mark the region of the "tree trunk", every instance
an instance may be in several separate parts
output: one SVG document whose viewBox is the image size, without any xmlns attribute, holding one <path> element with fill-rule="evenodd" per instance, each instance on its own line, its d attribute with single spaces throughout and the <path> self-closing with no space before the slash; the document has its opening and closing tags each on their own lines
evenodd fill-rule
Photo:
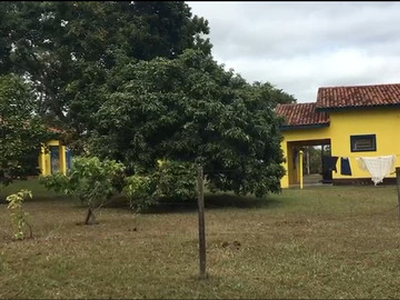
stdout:
<svg viewBox="0 0 400 300">
<path fill-rule="evenodd" d="M 95 224 L 95 216 L 91 208 L 88 208 L 88 210 L 86 218 L 84 224 L 87 225 Z"/>
</svg>

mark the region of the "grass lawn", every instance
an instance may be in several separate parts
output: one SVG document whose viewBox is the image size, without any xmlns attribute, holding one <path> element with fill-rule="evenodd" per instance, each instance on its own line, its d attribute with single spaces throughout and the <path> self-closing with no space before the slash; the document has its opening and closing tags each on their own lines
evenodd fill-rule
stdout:
<svg viewBox="0 0 400 300">
<path fill-rule="evenodd" d="M 85 211 L 78 203 L 52 194 L 47 195 L 33 181 L 17 183 L 21 186 L 30 185 L 37 197 L 25 205 L 34 229 L 35 238 L 22 241 L 12 241 L 9 217 L 5 204 L 0 204 L 0 298 L 162 298 L 231 298 L 319 298 L 368 298 L 400 298 L 400 235 L 397 206 L 397 194 L 395 186 L 329 187 L 316 187 L 303 190 L 285 190 L 281 195 L 272 195 L 263 201 L 250 198 L 242 199 L 227 195 L 207 196 L 206 201 L 207 264 L 208 280 L 198 280 L 197 215 L 195 206 L 157 209 L 151 213 L 136 215 L 124 208 L 104 208 L 97 215 L 98 225 L 86 226 L 75 225 L 83 220 Z M 15 186 L 2 191 L 3 195 L 10 192 Z"/>
</svg>

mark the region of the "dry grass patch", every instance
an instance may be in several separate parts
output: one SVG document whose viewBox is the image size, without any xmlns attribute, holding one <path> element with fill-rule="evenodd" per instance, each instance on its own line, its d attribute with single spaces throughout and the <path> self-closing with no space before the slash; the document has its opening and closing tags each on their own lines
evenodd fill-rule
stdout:
<svg viewBox="0 0 400 300">
<path fill-rule="evenodd" d="M 223 298 L 332 298 L 400 298 L 399 284 L 400 268 L 399 234 L 396 191 L 395 187 L 326 187 L 304 190 L 288 190 L 264 200 L 251 198 L 241 199 L 231 196 L 210 196 L 206 198 L 206 222 L 208 267 L 209 279 L 198 281 L 197 232 L 197 214 L 194 206 L 159 208 L 152 213 L 137 215 L 128 210 L 120 208 L 107 208 L 100 211 L 97 217 L 100 224 L 89 226 L 77 226 L 86 212 L 75 201 L 59 198 L 50 201 L 43 195 L 25 205 L 34 229 L 35 238 L 17 242 L 10 241 L 10 225 L 5 204 L 0 204 L 0 298 L 210 298 L 214 299 Z"/>
</svg>

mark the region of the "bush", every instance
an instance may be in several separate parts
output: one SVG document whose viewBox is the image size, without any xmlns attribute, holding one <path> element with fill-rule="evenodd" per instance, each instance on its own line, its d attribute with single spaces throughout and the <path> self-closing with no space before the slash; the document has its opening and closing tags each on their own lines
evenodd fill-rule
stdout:
<svg viewBox="0 0 400 300">
<path fill-rule="evenodd" d="M 66 176 L 61 173 L 55 173 L 55 174 L 44 176 L 39 177 L 39 182 L 43 185 L 49 190 L 52 190 L 58 193 L 62 193 L 66 195 L 70 194 L 74 194 L 73 190 L 76 190 L 77 186 L 72 186 L 72 181 L 71 183 L 70 177 Z"/>
<path fill-rule="evenodd" d="M 109 199 L 115 194 L 122 191 L 122 183 L 125 177 L 124 172 L 125 168 L 122 164 L 112 160 L 105 160 L 101 161 L 96 157 L 75 157 L 72 161 L 72 166 L 67 176 L 60 173 L 48 176 L 41 177 L 41 183 L 46 187 L 53 190 L 78 197 L 88 208 L 88 213 L 84 224 L 89 224 L 91 219 L 94 223 L 94 209 L 101 207 Z"/>
<path fill-rule="evenodd" d="M 136 211 L 141 211 L 146 209 L 156 204 L 157 203 L 156 199 L 154 195 L 156 189 L 154 184 L 155 182 L 151 176 L 146 176 L 134 175 L 126 178 L 126 184 L 124 188 L 124 192 L 127 197 L 129 201 L 129 204 L 132 209 Z"/>
<path fill-rule="evenodd" d="M 165 161 L 158 160 L 158 167 L 154 173 L 145 176 L 139 175 L 134 175 L 126 178 L 126 184 L 124 189 L 125 195 L 129 198 L 130 207 L 136 211 L 140 211 L 156 204 L 162 201 L 172 201 L 176 202 L 189 201 L 195 199 L 196 195 L 196 169 L 194 164 L 183 162 L 163 160 Z"/>
<path fill-rule="evenodd" d="M 178 202 L 194 200 L 196 196 L 196 166 L 192 163 L 166 160 L 159 163 L 159 167 L 154 174 L 154 179 L 156 182 L 156 186 L 155 197 L 161 200 L 172 200 Z"/>
<path fill-rule="evenodd" d="M 78 197 L 88 208 L 88 215 L 85 222 L 86 225 L 89 219 L 93 216 L 93 210 L 101 206 L 116 193 L 121 192 L 128 198 L 129 206 L 136 211 L 142 211 L 163 201 L 172 201 L 176 202 L 189 201 L 196 198 L 196 169 L 194 164 L 185 162 L 163 160 L 158 162 L 158 166 L 152 174 L 137 174 L 125 178 L 124 170 L 124 166 L 120 163 L 110 160 L 106 160 L 100 161 L 97 157 L 87 158 L 77 157 L 73 159 L 71 170 L 67 176 L 59 173 L 41 178 L 41 182 L 46 188 Z"/>
</svg>

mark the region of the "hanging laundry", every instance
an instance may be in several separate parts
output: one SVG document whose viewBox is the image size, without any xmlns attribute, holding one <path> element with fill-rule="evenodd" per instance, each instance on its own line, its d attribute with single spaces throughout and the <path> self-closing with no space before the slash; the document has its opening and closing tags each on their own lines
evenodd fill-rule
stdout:
<svg viewBox="0 0 400 300">
<path fill-rule="evenodd" d="M 322 182 L 325 183 L 331 183 L 332 181 L 332 171 L 338 172 L 337 171 L 336 166 L 338 158 L 338 157 L 327 156 L 323 156 L 322 159 Z"/>
<path fill-rule="evenodd" d="M 336 165 L 337 163 L 338 157 L 334 156 L 323 156 L 323 171 L 329 171 L 327 172 L 333 171 L 337 172 Z"/>
<path fill-rule="evenodd" d="M 395 167 L 396 157 L 395 155 L 387 155 L 389 156 L 367 157 L 361 157 L 356 159 L 361 169 L 369 172 L 371 176 L 371 180 L 373 181 L 375 185 L 383 181 L 384 177 L 393 172 Z"/>
<path fill-rule="evenodd" d="M 345 157 L 341 157 L 341 174 L 343 175 L 347 175 L 351 176 L 352 174 L 350 165 L 349 158 Z"/>
</svg>

